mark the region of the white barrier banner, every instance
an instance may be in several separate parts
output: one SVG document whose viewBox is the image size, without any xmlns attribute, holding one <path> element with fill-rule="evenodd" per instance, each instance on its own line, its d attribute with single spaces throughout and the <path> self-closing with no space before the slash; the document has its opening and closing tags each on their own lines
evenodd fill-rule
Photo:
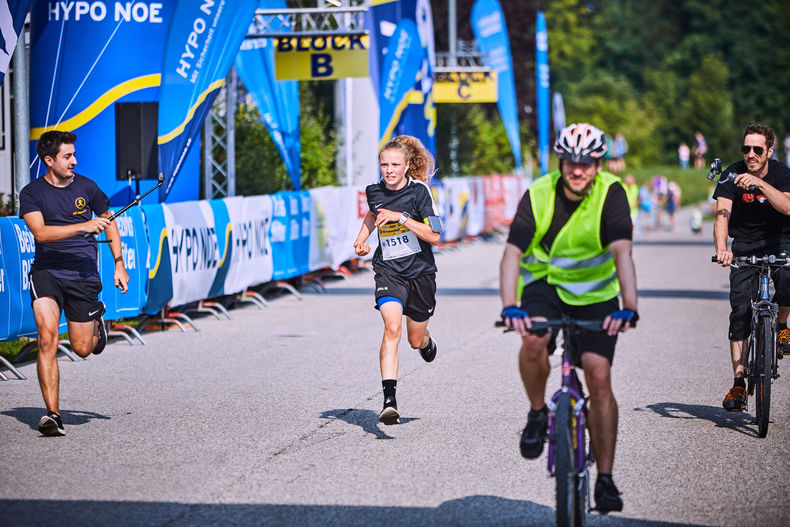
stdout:
<svg viewBox="0 0 790 527">
<path fill-rule="evenodd" d="M 514 217 L 523 192 L 521 182 L 522 178 L 508 175 L 501 178 L 504 197 L 504 219 L 507 225 L 511 223 Z"/>
<path fill-rule="evenodd" d="M 309 189 L 310 197 L 310 236 L 309 269 L 312 271 L 333 266 L 332 250 L 330 239 L 330 230 L 335 228 L 328 215 L 328 211 L 337 207 L 337 199 L 340 189 L 332 186 Z"/>
<path fill-rule="evenodd" d="M 169 204 L 163 207 L 171 252 L 170 257 L 173 285 L 173 296 L 169 302 L 169 306 L 177 306 L 207 298 L 215 277 L 220 257 L 218 250 L 212 208 L 206 201 Z"/>
<path fill-rule="evenodd" d="M 464 213 L 464 208 L 469 196 L 469 185 L 468 178 L 447 178 L 443 180 L 444 186 L 445 205 L 444 210 L 445 214 L 444 221 L 444 241 L 453 241 L 461 239 L 465 236 L 463 225 Z"/>
<path fill-rule="evenodd" d="M 467 178 L 469 185 L 469 196 L 464 208 L 464 230 L 466 236 L 477 236 L 483 231 L 485 219 L 485 204 L 484 185 L 482 177 L 471 177 Z"/>
<path fill-rule="evenodd" d="M 247 287 L 271 281 L 273 272 L 273 263 L 269 228 L 272 217 L 272 201 L 270 195 L 247 197 L 232 197 L 223 199 L 227 207 L 233 234 L 232 241 L 231 264 L 225 282 L 225 293 L 230 294 L 244 291 Z"/>
<path fill-rule="evenodd" d="M 314 210 L 321 208 L 322 219 L 329 227 L 326 232 L 327 239 L 320 242 L 322 249 L 316 248 L 315 260 L 317 265 L 319 261 L 326 258 L 328 253 L 331 268 L 336 269 L 349 259 L 357 258 L 353 246 L 369 208 L 368 208 L 364 186 L 355 186 L 351 187 L 322 187 L 309 190 L 314 204 Z M 367 241 L 371 248 L 371 253 L 362 259 L 370 260 L 378 244 L 378 239 L 374 230 Z M 311 247 L 311 264 L 314 257 L 313 251 Z"/>
</svg>

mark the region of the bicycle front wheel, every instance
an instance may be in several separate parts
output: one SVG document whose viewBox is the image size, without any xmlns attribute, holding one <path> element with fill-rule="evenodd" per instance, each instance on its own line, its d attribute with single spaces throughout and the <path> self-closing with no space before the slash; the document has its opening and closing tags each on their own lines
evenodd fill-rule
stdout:
<svg viewBox="0 0 790 527">
<path fill-rule="evenodd" d="M 769 423 L 770 407 L 770 394 L 771 388 L 773 359 L 775 352 L 775 339 L 770 317 L 760 317 L 757 332 L 756 345 L 754 349 L 755 354 L 756 374 L 755 396 L 756 418 L 758 429 L 758 435 L 762 438 L 766 437 Z"/>
<path fill-rule="evenodd" d="M 586 488 L 582 497 L 578 479 L 574 443 L 575 431 L 572 414 L 570 393 L 561 393 L 558 398 L 555 413 L 555 431 L 552 439 L 554 450 L 554 474 L 556 486 L 556 522 L 557 526 L 579 527 L 583 525 L 586 514 L 586 508 L 584 503 L 586 499 Z"/>
</svg>

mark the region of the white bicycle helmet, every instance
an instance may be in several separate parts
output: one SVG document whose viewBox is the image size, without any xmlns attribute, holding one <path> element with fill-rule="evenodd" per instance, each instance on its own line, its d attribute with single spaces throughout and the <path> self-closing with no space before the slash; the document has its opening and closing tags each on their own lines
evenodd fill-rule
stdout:
<svg viewBox="0 0 790 527">
<path fill-rule="evenodd" d="M 593 163 L 594 161 L 603 157 L 607 150 L 607 144 L 604 132 L 589 124 L 585 123 L 576 123 L 568 126 L 559 133 L 555 142 L 554 149 L 560 159 L 564 159 L 579 163 Z"/>
</svg>

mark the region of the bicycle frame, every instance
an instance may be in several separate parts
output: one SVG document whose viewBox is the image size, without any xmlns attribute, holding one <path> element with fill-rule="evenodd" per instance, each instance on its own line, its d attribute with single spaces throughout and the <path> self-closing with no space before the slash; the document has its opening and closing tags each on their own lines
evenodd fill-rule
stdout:
<svg viewBox="0 0 790 527">
<path fill-rule="evenodd" d="M 569 330 L 564 330 L 564 347 L 562 357 L 562 381 L 561 388 L 555 392 L 547 404 L 549 411 L 549 437 L 553 437 L 556 431 L 556 425 L 555 412 L 557 404 L 557 400 L 562 393 L 568 393 L 573 404 L 572 411 L 574 426 L 574 449 L 575 467 L 577 467 L 577 474 L 581 485 L 588 477 L 588 470 L 593 461 L 592 454 L 586 452 L 585 432 L 587 399 L 575 368 L 572 363 L 573 352 Z M 554 477 L 555 456 L 553 443 L 549 441 L 547 460 L 547 477 Z M 588 484 L 587 513 L 591 510 L 590 505 L 589 486 Z"/>
</svg>

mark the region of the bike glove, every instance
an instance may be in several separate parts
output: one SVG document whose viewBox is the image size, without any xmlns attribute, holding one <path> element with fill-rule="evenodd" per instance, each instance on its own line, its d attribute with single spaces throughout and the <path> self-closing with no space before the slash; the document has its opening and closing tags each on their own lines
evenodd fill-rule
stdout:
<svg viewBox="0 0 790 527">
<path fill-rule="evenodd" d="M 523 310 L 514 305 L 512 305 L 504 308 L 500 316 L 504 319 L 506 318 L 513 319 L 520 319 L 527 318 L 528 314 Z"/>
<path fill-rule="evenodd" d="M 628 309 L 624 309 L 622 310 L 616 311 L 610 314 L 610 317 L 613 319 L 620 320 L 629 323 L 634 328 L 639 319 L 639 315 L 636 311 Z"/>
</svg>

